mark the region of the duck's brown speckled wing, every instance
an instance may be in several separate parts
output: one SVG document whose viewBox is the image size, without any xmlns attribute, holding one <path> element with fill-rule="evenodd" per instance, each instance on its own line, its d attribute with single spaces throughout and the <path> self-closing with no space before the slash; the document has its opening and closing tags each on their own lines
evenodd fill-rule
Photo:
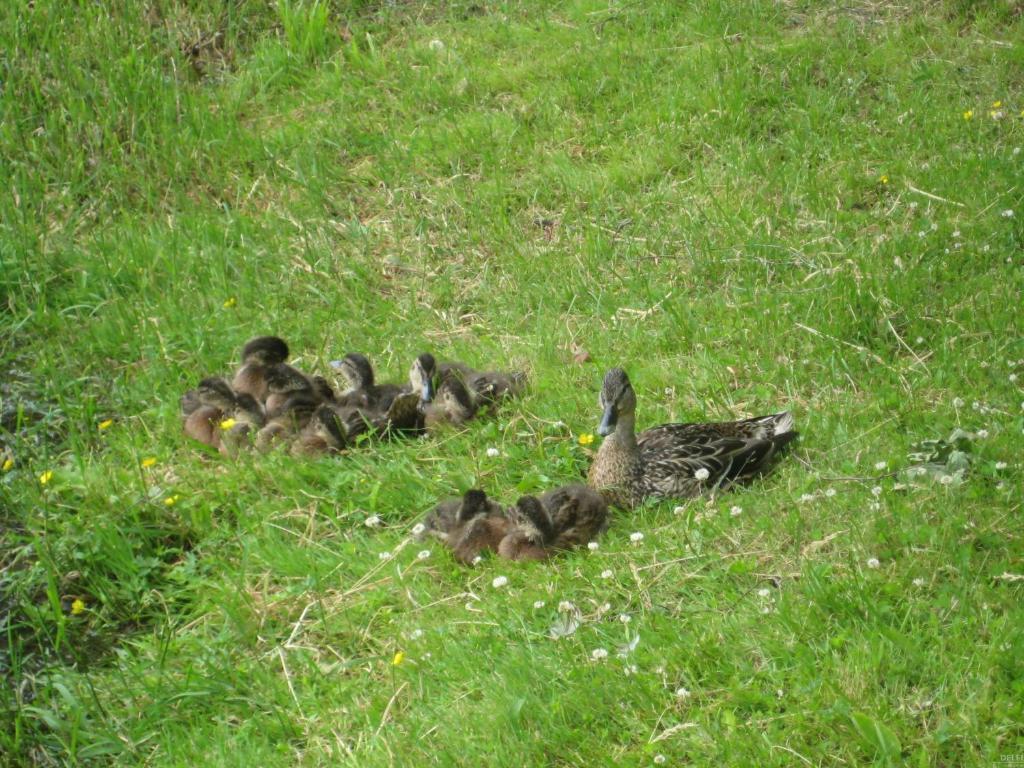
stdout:
<svg viewBox="0 0 1024 768">
<path fill-rule="evenodd" d="M 698 424 L 670 424 L 652 428 L 638 435 L 637 442 L 640 454 L 639 465 L 644 494 L 661 497 L 687 497 L 715 487 L 725 487 L 738 480 L 753 476 L 764 469 L 778 450 L 798 435 L 793 430 L 776 433 L 776 429 L 791 427 L 788 413 L 737 422 Z M 701 470 L 708 472 L 704 478 Z"/>
</svg>

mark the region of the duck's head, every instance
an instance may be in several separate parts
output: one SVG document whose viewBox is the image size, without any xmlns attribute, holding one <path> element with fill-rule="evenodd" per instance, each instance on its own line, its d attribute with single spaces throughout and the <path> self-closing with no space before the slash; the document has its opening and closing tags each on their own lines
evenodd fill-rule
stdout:
<svg viewBox="0 0 1024 768">
<path fill-rule="evenodd" d="M 320 404 L 319 399 L 310 391 L 299 391 L 287 397 L 283 404 L 278 410 L 275 419 L 289 419 L 295 422 L 305 422 L 316 410 Z"/>
<path fill-rule="evenodd" d="M 603 411 L 602 419 L 597 429 L 598 434 L 602 436 L 610 435 L 615 429 L 621 415 L 626 414 L 633 415 L 636 405 L 636 396 L 625 371 L 620 368 L 612 368 L 605 376 L 599 398 L 599 404 Z"/>
<path fill-rule="evenodd" d="M 343 359 L 335 361 L 331 361 L 330 365 L 337 372 L 344 382 L 346 387 L 346 394 L 371 387 L 374 383 L 374 374 L 372 366 L 368 358 L 360 353 L 347 353 Z"/>
<path fill-rule="evenodd" d="M 324 401 L 333 401 L 335 398 L 335 394 L 329 382 L 322 376 L 317 375 L 310 378 L 315 393 Z"/>
<path fill-rule="evenodd" d="M 262 419 L 263 415 L 263 408 L 254 397 L 246 393 L 241 393 L 236 395 L 235 404 L 236 411 L 242 411 L 255 417 Z"/>
<path fill-rule="evenodd" d="M 274 336 L 255 337 L 246 343 L 242 351 L 242 364 L 255 363 L 265 365 L 272 365 L 286 361 L 289 356 L 289 349 L 287 343 L 281 338 Z"/>
<path fill-rule="evenodd" d="M 342 448 L 347 442 L 345 431 L 338 413 L 328 405 L 321 405 L 313 414 L 310 424 L 313 433 L 324 439 L 327 444 L 334 448 Z"/>
<path fill-rule="evenodd" d="M 434 399 L 434 380 L 437 368 L 435 358 L 430 353 L 422 353 L 415 359 L 409 373 L 409 380 L 414 392 L 420 393 L 421 404 L 428 404 Z"/>
</svg>

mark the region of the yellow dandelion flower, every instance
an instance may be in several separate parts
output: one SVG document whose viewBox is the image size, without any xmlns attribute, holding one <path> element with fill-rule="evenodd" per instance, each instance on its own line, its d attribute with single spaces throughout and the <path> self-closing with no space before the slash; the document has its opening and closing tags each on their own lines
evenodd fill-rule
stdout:
<svg viewBox="0 0 1024 768">
<path fill-rule="evenodd" d="M 221 429 L 226 431 L 230 429 L 236 425 L 236 420 L 232 418 L 228 418 L 221 421 L 219 425 Z"/>
<path fill-rule="evenodd" d="M 1002 107 L 1002 102 L 1001 100 L 997 100 L 992 103 L 992 108 L 997 109 Z"/>
<path fill-rule="evenodd" d="M 102 431 L 110 428 L 113 423 L 113 419 L 107 419 L 102 421 L 98 425 L 98 429 Z"/>
<path fill-rule="evenodd" d="M 173 495 L 165 498 L 163 503 L 168 507 L 172 506 L 176 504 L 180 497 L 179 495 Z"/>
<path fill-rule="evenodd" d="M 153 466 L 157 463 L 157 459 L 154 457 L 148 457 L 143 459 L 140 463 L 142 468 L 148 468 Z"/>
<path fill-rule="evenodd" d="M 72 602 L 70 611 L 72 615 L 78 615 L 84 612 L 86 607 L 84 602 L 81 598 L 77 598 Z"/>
<path fill-rule="evenodd" d="M 879 178 L 880 183 L 884 185 L 889 183 L 889 178 L 887 175 L 883 174 Z"/>
<path fill-rule="evenodd" d="M 974 114 L 973 110 L 967 110 L 963 112 L 963 118 L 966 120 L 970 120 L 973 118 Z"/>
<path fill-rule="evenodd" d="M 402 664 L 404 660 L 405 656 L 404 652 L 398 651 L 394 656 L 392 662 L 392 666 L 398 666 Z"/>
<path fill-rule="evenodd" d="M 223 302 L 223 307 L 227 309 L 228 308 L 232 308 L 236 306 L 237 302 L 236 297 L 231 297 Z"/>
<path fill-rule="evenodd" d="M 589 433 L 581 434 L 578 439 L 579 444 L 583 446 L 587 446 L 593 443 L 595 439 L 594 435 Z"/>
<path fill-rule="evenodd" d="M 40 474 L 38 478 L 40 484 L 45 485 L 49 483 L 53 476 L 53 471 L 47 470 Z"/>
<path fill-rule="evenodd" d="M 3 471 L 6 472 L 13 468 L 14 464 L 14 460 L 8 457 L 4 461 L 2 467 Z"/>
</svg>

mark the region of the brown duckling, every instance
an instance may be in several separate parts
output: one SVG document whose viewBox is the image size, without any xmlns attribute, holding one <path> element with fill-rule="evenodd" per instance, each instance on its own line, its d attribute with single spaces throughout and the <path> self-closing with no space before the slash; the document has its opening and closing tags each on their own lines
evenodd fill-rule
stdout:
<svg viewBox="0 0 1024 768">
<path fill-rule="evenodd" d="M 298 394 L 305 394 L 319 403 L 322 399 L 321 395 L 313 381 L 297 369 L 284 363 L 279 363 L 266 368 L 264 372 L 264 378 L 267 390 L 265 405 L 268 416 L 272 418 L 279 413 L 287 401 L 292 397 Z"/>
<path fill-rule="evenodd" d="M 432 431 L 446 424 L 461 426 L 474 417 L 478 408 L 460 376 L 450 371 L 441 375 L 441 381 L 437 388 L 433 401 L 423 407 L 424 421 L 427 430 Z"/>
<path fill-rule="evenodd" d="M 308 424 L 304 427 L 292 447 L 292 454 L 298 456 L 309 456 L 339 452 L 348 444 L 348 436 L 340 414 L 337 409 L 328 404 L 322 404 L 313 413 Z"/>
<path fill-rule="evenodd" d="M 284 363 L 289 358 L 289 348 L 284 340 L 275 336 L 264 336 L 249 340 L 242 349 L 242 365 L 235 374 L 231 386 L 236 392 L 248 394 L 261 402 L 265 401 L 268 393 L 265 378 L 266 370 L 271 366 Z"/>
<path fill-rule="evenodd" d="M 265 426 L 256 434 L 255 443 L 258 450 L 265 452 L 277 445 L 290 439 L 301 432 L 305 428 L 312 418 L 313 414 L 321 404 L 318 398 L 309 391 L 300 391 L 290 395 L 274 415 L 270 417 Z"/>
<path fill-rule="evenodd" d="M 503 508 L 480 490 L 474 489 L 466 492 L 461 499 L 451 499 L 440 502 L 425 521 L 426 530 L 445 544 L 460 562 L 470 564 L 485 551 L 497 551 L 501 542 L 509 532 L 511 524 Z"/>
<path fill-rule="evenodd" d="M 544 560 L 552 555 L 551 545 L 556 535 L 550 515 L 537 497 L 527 495 L 519 498 L 514 506 L 507 510 L 506 515 L 510 524 L 507 533 L 498 544 L 497 551 L 500 556 L 512 560 Z"/>
<path fill-rule="evenodd" d="M 346 386 L 336 400 L 339 404 L 371 409 L 377 411 L 386 411 L 400 394 L 413 392 L 419 394 L 423 403 L 429 403 L 433 398 L 433 381 L 436 371 L 436 364 L 433 356 L 428 353 L 418 355 L 411 366 L 408 385 L 384 384 L 376 384 L 374 370 L 368 358 L 360 353 L 349 353 L 341 360 L 331 362 L 331 366 L 337 371 Z"/>
<path fill-rule="evenodd" d="M 235 393 L 224 379 L 209 376 L 201 381 L 197 388 L 186 393 L 181 399 L 182 412 L 185 419 L 183 429 L 189 437 L 217 448 L 224 453 L 232 453 L 242 438 L 252 430 L 261 428 L 266 420 L 262 407 L 249 395 Z"/>
<path fill-rule="evenodd" d="M 461 377 L 473 398 L 474 404 L 481 408 L 494 405 L 504 400 L 519 396 L 526 388 L 526 373 L 520 372 L 478 371 L 461 362 L 449 362 L 438 365 L 438 371 L 442 376 L 451 371 Z"/>
<path fill-rule="evenodd" d="M 584 544 L 596 539 L 606 528 L 608 523 L 608 506 L 600 494 L 584 485 L 574 484 L 549 491 L 538 497 L 522 496 L 508 514 L 514 526 L 501 543 L 498 551 L 501 556 L 515 560 L 531 559 L 536 560 L 546 559 L 556 552 Z"/>
</svg>

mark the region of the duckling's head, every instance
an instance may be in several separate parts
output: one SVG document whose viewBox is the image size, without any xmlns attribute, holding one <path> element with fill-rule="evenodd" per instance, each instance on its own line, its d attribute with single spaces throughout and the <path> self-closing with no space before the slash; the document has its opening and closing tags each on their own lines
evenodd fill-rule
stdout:
<svg viewBox="0 0 1024 768">
<path fill-rule="evenodd" d="M 251 415 L 262 419 L 263 415 L 263 408 L 254 397 L 246 393 L 236 394 L 235 405 L 236 410 L 245 412 Z"/>
<path fill-rule="evenodd" d="M 441 382 L 436 391 L 436 398 L 449 416 L 462 416 L 469 419 L 473 414 L 473 402 L 468 390 L 461 378 L 453 372 L 449 371 L 442 378 Z"/>
<path fill-rule="evenodd" d="M 196 389 L 200 402 L 204 405 L 214 406 L 225 411 L 235 408 L 236 396 L 230 386 L 222 378 L 216 377 L 203 378 Z"/>
<path fill-rule="evenodd" d="M 264 365 L 271 365 L 284 362 L 289 357 L 289 349 L 287 343 L 281 338 L 274 336 L 264 336 L 251 339 L 244 345 L 242 352 L 242 363 L 256 363 Z"/>
<path fill-rule="evenodd" d="M 328 446 L 335 448 L 342 448 L 347 441 L 344 429 L 339 415 L 336 410 L 328 405 L 321 405 L 313 414 L 310 424 L 310 428 L 313 433 L 325 440 Z"/>
<path fill-rule="evenodd" d="M 434 398 L 434 380 L 437 371 L 435 358 L 430 353 L 424 353 L 417 356 L 410 369 L 409 378 L 413 391 L 420 394 L 421 404 L 429 404 Z"/>
<path fill-rule="evenodd" d="M 346 384 L 346 392 L 348 393 L 372 387 L 374 383 L 374 373 L 371 363 L 365 355 L 358 353 L 349 353 L 341 360 L 330 362 L 333 369 L 337 371 Z"/>
<path fill-rule="evenodd" d="M 484 491 L 477 489 L 471 489 L 463 495 L 462 502 L 457 517 L 458 522 L 466 522 L 477 516 L 485 513 L 488 509 L 488 499 Z"/>
<path fill-rule="evenodd" d="M 606 436 L 613 433 L 621 415 L 626 414 L 631 415 L 635 412 L 636 402 L 636 397 L 627 375 L 622 368 L 612 368 L 605 376 L 599 398 L 599 404 L 604 412 L 597 430 L 599 435 Z"/>
<path fill-rule="evenodd" d="M 277 364 L 269 367 L 266 372 L 265 378 L 269 393 L 283 393 L 312 390 L 309 380 L 296 369 L 284 364 Z"/>
<path fill-rule="evenodd" d="M 531 541 L 538 544 L 547 544 L 554 536 L 553 526 L 550 515 L 537 497 L 530 495 L 519 497 L 516 503 L 516 516 L 521 520 L 520 525 L 527 534 Z"/>
</svg>

